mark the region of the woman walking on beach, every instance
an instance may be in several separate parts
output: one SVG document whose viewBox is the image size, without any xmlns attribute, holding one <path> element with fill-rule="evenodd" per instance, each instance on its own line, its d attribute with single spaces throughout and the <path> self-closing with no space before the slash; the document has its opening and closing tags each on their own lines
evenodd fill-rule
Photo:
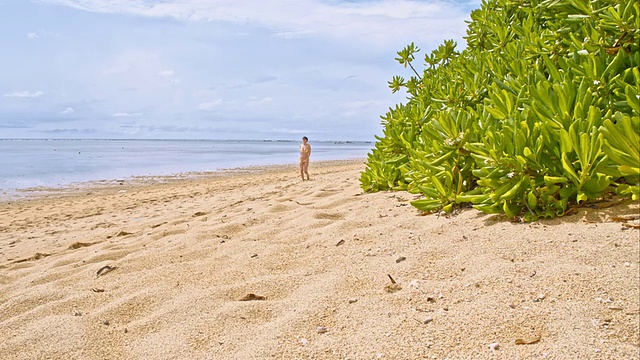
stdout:
<svg viewBox="0 0 640 360">
<path fill-rule="evenodd" d="M 300 146 L 300 174 L 304 182 L 306 174 L 307 180 L 309 180 L 308 168 L 309 164 L 309 160 L 311 152 L 311 147 L 308 143 L 308 139 L 305 135 L 302 139 L 302 143 Z"/>
</svg>

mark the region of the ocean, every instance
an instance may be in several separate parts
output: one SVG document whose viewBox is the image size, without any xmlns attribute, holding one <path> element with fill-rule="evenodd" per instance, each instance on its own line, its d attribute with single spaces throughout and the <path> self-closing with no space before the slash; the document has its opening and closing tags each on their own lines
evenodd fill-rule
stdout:
<svg viewBox="0 0 640 360">
<path fill-rule="evenodd" d="M 299 141 L 210 140 L 48 140 L 0 139 L 0 193 L 9 194 L 19 190 L 41 187 L 55 188 L 83 182 L 123 180 L 137 176 L 155 176 L 172 175 L 191 172 L 207 172 L 240 167 L 298 163 Z M 374 146 L 374 142 L 342 142 L 325 141 L 321 142 L 309 142 L 312 146 L 312 161 L 327 160 L 341 160 L 365 158 Z"/>
</svg>

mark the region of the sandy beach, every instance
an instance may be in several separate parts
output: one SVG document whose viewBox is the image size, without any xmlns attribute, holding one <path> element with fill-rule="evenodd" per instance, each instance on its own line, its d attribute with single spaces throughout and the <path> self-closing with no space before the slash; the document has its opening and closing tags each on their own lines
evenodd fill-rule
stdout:
<svg viewBox="0 0 640 360">
<path fill-rule="evenodd" d="M 0 359 L 554 359 L 627 359 L 640 358 L 640 230 L 632 227 L 639 220 L 624 220 L 640 214 L 638 203 L 617 199 L 578 209 L 564 218 L 522 224 L 466 208 L 450 216 L 424 215 L 408 204 L 417 196 L 404 192 L 363 193 L 359 186 L 359 173 L 365 168 L 362 160 L 310 164 L 311 181 L 301 181 L 294 165 L 247 169 L 157 183 L 129 183 L 81 189 L 0 203 Z"/>
</svg>

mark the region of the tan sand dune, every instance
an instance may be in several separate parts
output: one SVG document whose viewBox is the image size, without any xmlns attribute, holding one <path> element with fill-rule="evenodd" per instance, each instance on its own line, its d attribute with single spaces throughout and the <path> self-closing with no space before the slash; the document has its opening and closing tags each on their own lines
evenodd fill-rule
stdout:
<svg viewBox="0 0 640 360">
<path fill-rule="evenodd" d="M 0 359 L 11 359 L 539 359 L 633 359 L 640 355 L 640 231 L 610 220 L 615 216 L 640 214 L 637 204 L 626 201 L 604 209 L 584 208 L 565 218 L 522 225 L 467 209 L 454 216 L 421 215 L 407 203 L 415 196 L 404 192 L 363 194 L 357 182 L 363 161 L 311 163 L 311 181 L 300 182 L 295 166 L 281 166 L 157 184 L 128 185 L 89 189 L 0 204 Z"/>
</svg>

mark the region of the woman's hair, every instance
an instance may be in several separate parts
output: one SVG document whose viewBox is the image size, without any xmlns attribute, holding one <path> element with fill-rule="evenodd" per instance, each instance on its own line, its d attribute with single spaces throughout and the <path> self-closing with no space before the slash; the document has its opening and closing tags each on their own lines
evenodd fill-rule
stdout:
<svg viewBox="0 0 640 360">
<path fill-rule="evenodd" d="M 302 139 L 305 140 L 309 141 L 307 140 L 309 139 L 305 136 L 304 135 Z"/>
</svg>

